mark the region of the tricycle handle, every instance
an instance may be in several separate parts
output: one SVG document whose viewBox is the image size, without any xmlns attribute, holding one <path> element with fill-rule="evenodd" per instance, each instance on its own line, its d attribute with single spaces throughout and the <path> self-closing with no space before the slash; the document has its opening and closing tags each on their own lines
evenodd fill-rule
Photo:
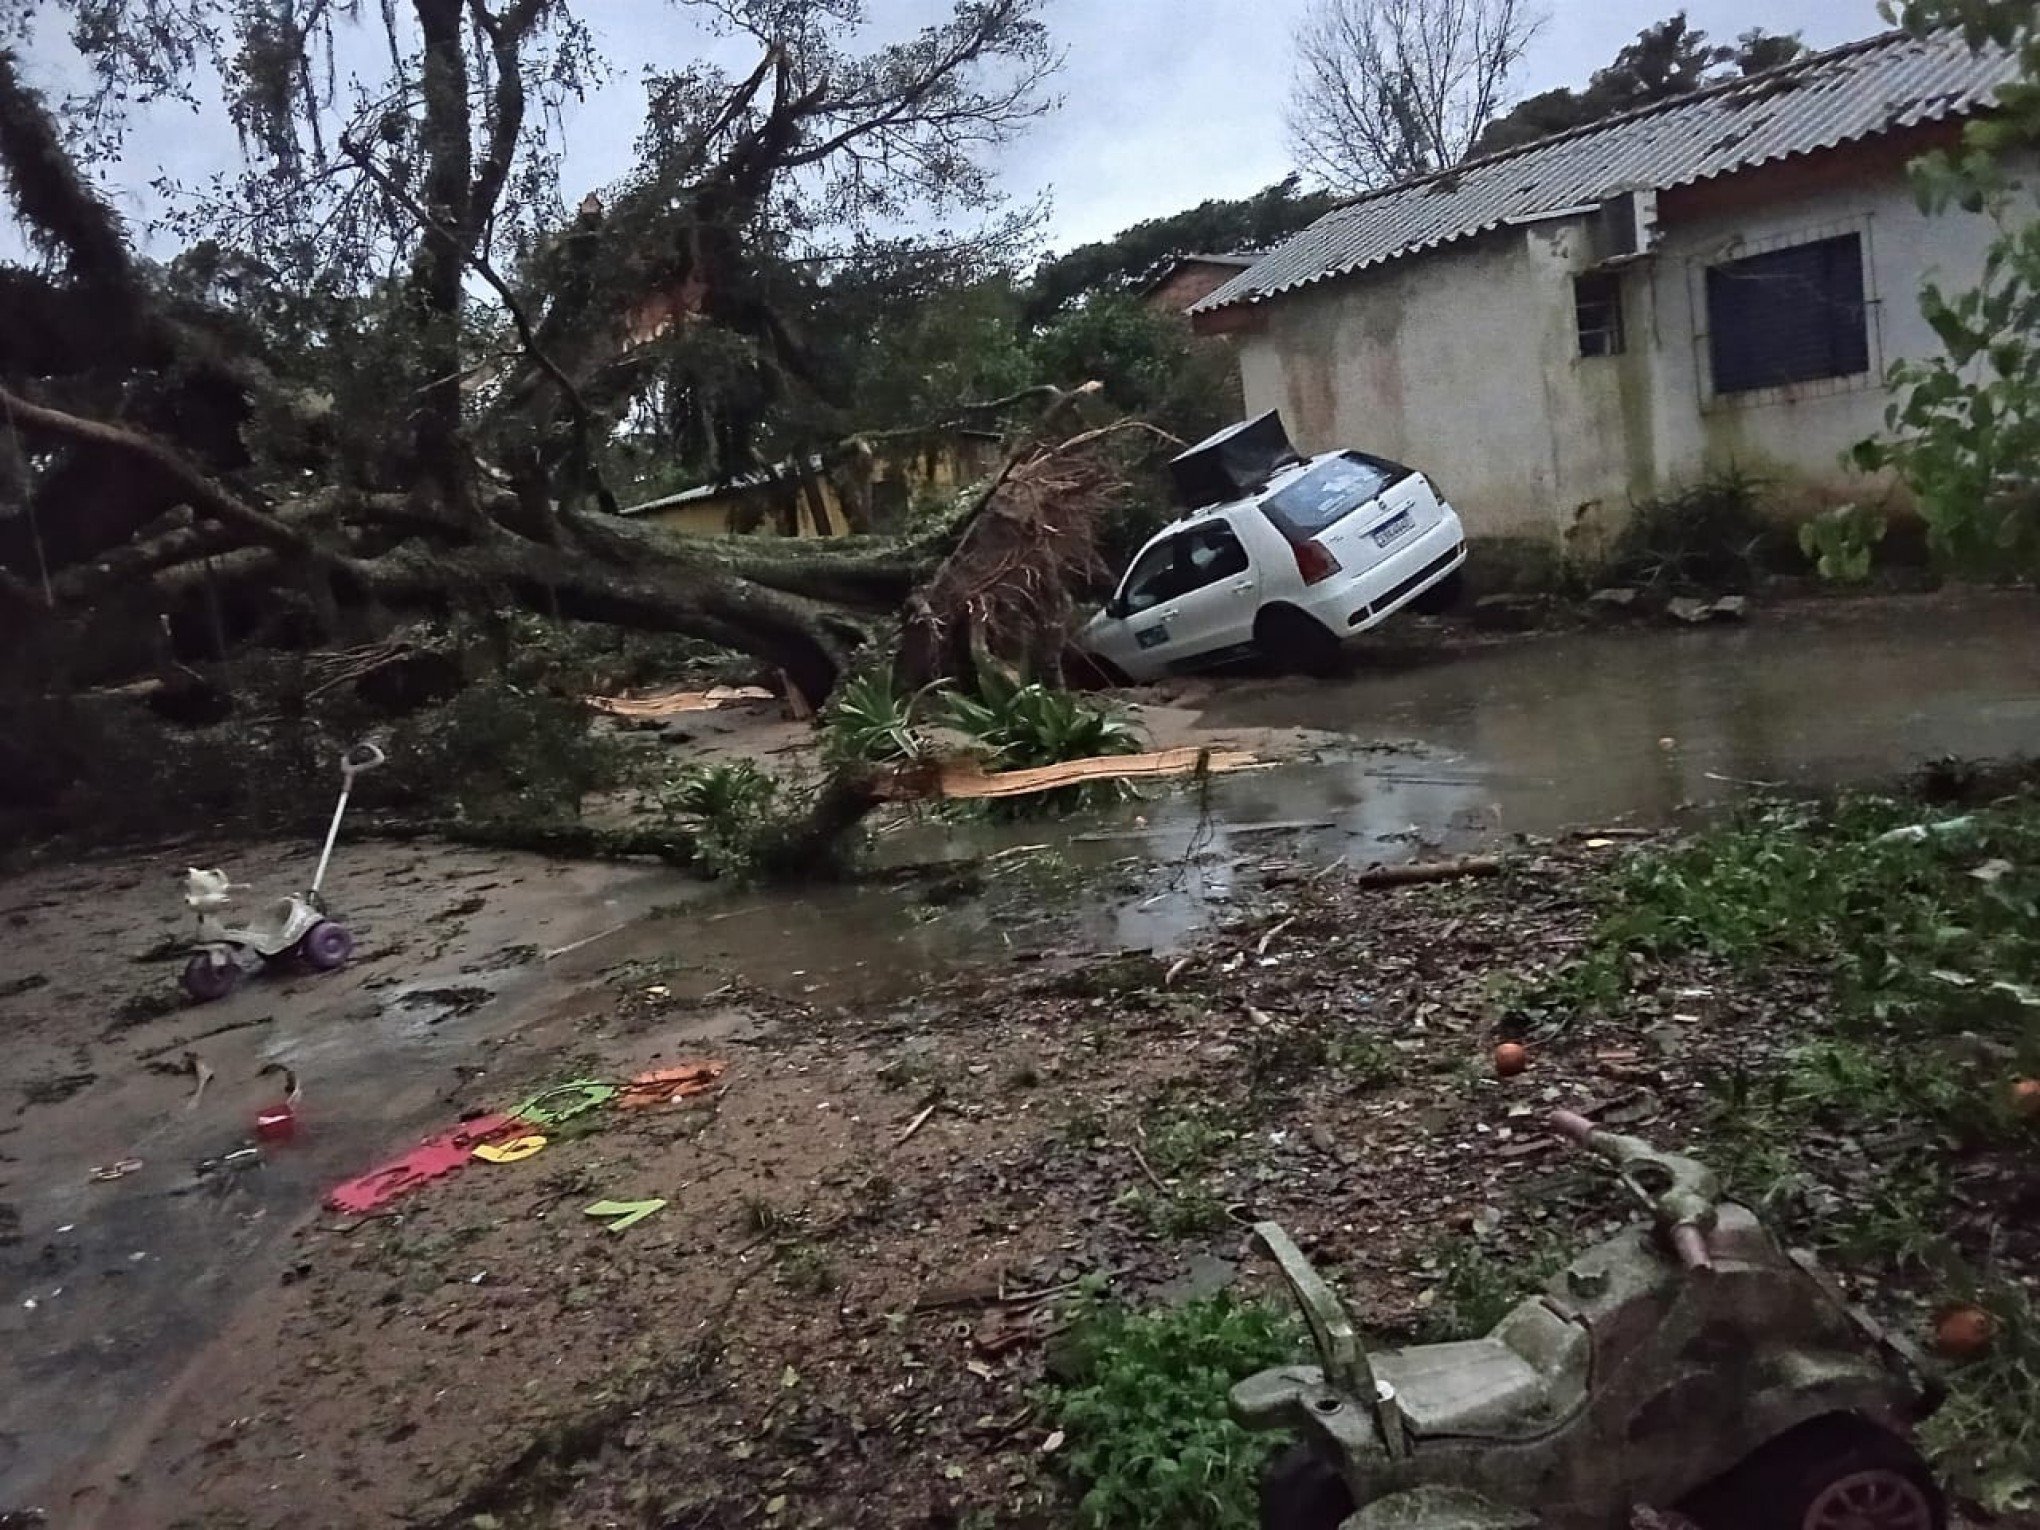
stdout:
<svg viewBox="0 0 2040 1530">
<path fill-rule="evenodd" d="M 1701 1272 L 1712 1268 L 1705 1237 L 1715 1223 L 1719 1181 L 1712 1171 L 1692 1158 L 1661 1152 L 1641 1139 L 1609 1131 L 1576 1112 L 1557 1109 L 1547 1119 L 1552 1130 L 1608 1161 L 1625 1184 L 1649 1210 L 1684 1268 Z"/>
<path fill-rule="evenodd" d="M 350 782 L 355 775 L 378 767 L 386 763 L 386 757 L 381 748 L 371 742 L 363 741 L 350 746 L 342 756 L 341 765 L 343 776 Z"/>
</svg>

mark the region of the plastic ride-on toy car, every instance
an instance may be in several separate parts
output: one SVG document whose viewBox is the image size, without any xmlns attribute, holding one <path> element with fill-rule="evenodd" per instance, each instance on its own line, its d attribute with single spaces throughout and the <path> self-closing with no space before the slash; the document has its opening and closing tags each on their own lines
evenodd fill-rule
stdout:
<svg viewBox="0 0 2040 1530">
<path fill-rule="evenodd" d="M 1809 1256 L 1783 1250 L 1746 1207 L 1718 1200 L 1718 1179 L 1702 1165 L 1560 1110 L 1552 1127 L 1606 1160 L 1653 1218 L 1579 1255 L 1542 1295 L 1522 1302 L 1485 1338 L 1367 1353 L 1342 1303 L 1277 1224 L 1255 1227 L 1301 1307 L 1321 1362 L 1261 1371 L 1231 1390 L 1232 1415 L 1248 1429 L 1290 1431 L 1302 1441 L 1271 1465 L 1261 1487 L 1263 1530 L 1616 1530 L 1640 1508 L 1668 1510 L 1709 1530 L 1945 1530 L 1945 1500 L 1904 1433 L 1940 1400 L 1923 1359 L 1845 1302 Z"/>
</svg>

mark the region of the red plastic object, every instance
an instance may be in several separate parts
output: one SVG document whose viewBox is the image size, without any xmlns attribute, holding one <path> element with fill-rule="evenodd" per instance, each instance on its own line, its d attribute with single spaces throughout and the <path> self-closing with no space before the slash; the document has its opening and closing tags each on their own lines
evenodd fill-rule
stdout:
<svg viewBox="0 0 2040 1530">
<path fill-rule="evenodd" d="M 507 1134 L 524 1135 L 532 1129 L 515 1116 L 495 1114 L 475 1118 L 430 1138 L 398 1159 L 334 1187 L 324 1199 L 330 1209 L 348 1215 L 366 1215 L 424 1183 L 463 1168 L 476 1145 Z"/>
<path fill-rule="evenodd" d="M 295 1137 L 296 1119 L 289 1102 L 282 1102 L 261 1109 L 255 1117 L 255 1131 L 258 1141 L 279 1143 L 290 1141 Z"/>
</svg>

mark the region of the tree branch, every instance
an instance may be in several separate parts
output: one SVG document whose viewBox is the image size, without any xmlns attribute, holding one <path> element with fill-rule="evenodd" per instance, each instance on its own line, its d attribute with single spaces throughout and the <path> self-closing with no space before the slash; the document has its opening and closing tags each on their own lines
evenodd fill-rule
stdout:
<svg viewBox="0 0 2040 1530">
<path fill-rule="evenodd" d="M 105 448 L 144 462 L 172 483 L 198 513 L 238 529 L 247 540 L 312 561 L 330 561 L 330 557 L 304 534 L 235 496 L 168 444 L 133 430 L 34 403 L 0 386 L 0 417 L 16 429 L 38 432 L 74 443 Z"/>
</svg>

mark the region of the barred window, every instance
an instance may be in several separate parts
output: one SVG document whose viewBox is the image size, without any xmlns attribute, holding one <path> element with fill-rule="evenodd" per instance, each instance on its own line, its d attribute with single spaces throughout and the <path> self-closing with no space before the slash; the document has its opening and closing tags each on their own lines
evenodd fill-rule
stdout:
<svg viewBox="0 0 2040 1530">
<path fill-rule="evenodd" d="M 1870 366 L 1861 237 L 1850 234 L 1763 253 L 1708 268 L 1705 279 L 1713 389 L 1718 396 L 1804 381 L 1867 373 Z"/>
</svg>

